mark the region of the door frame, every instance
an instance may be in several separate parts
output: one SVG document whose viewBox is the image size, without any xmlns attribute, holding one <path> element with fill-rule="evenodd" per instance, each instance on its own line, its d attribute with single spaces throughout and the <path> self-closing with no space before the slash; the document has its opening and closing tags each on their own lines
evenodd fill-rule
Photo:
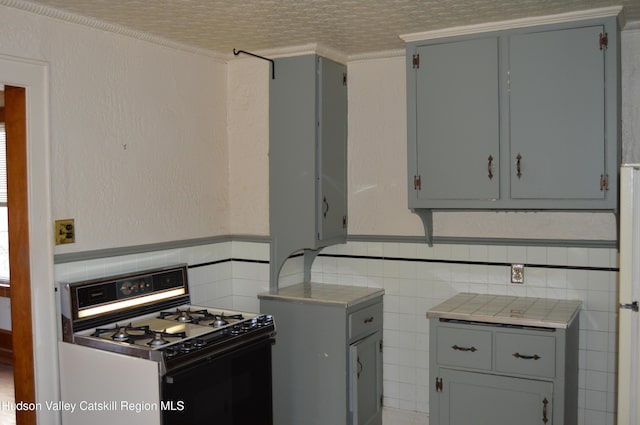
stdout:
<svg viewBox="0 0 640 425">
<path fill-rule="evenodd" d="M 16 394 L 20 397 L 32 398 L 44 407 L 18 417 L 17 425 L 30 425 L 34 423 L 60 424 L 60 413 L 45 408 L 45 402 L 59 400 L 58 339 L 59 317 L 57 311 L 53 267 L 53 241 L 50 187 L 51 183 L 49 128 L 49 71 L 47 63 L 39 61 L 0 54 L 0 84 L 25 88 L 26 121 L 23 153 L 25 161 L 22 172 L 26 179 L 24 183 L 24 201 L 27 205 L 25 211 L 20 212 L 22 222 L 18 221 L 17 226 L 26 226 L 28 236 L 25 250 L 19 254 L 28 258 L 20 260 L 22 269 L 26 271 L 27 279 L 25 284 L 18 271 L 17 279 L 22 282 L 21 288 L 12 288 L 12 298 L 15 294 L 19 300 L 17 306 L 12 299 L 12 328 L 21 326 L 13 322 L 15 318 L 20 318 L 22 308 L 31 312 L 29 324 L 19 331 L 19 335 L 31 334 L 31 342 L 21 342 L 14 349 L 14 356 L 18 356 L 22 349 L 32 356 L 32 361 L 16 368 L 16 372 L 27 376 L 27 380 L 32 382 L 25 394 Z M 21 336 L 14 335 L 14 341 Z"/>
<path fill-rule="evenodd" d="M 6 152 L 8 197 L 9 258 L 11 282 L 11 312 L 14 386 L 15 390 L 15 400 L 31 403 L 35 403 L 35 391 L 33 346 L 30 275 L 29 264 L 29 240 L 27 184 L 27 162 L 26 88 L 6 85 L 4 90 L 6 110 L 5 117 L 5 130 L 7 134 L 7 148 Z M 16 424 L 27 425 L 35 424 L 36 412 L 32 410 L 16 410 Z"/>
</svg>

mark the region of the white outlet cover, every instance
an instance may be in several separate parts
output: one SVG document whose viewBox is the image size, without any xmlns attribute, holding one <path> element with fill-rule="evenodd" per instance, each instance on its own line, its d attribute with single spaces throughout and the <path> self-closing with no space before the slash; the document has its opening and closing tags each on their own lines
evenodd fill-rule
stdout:
<svg viewBox="0 0 640 425">
<path fill-rule="evenodd" d="M 511 267 L 511 283 L 523 284 L 524 282 L 524 264 L 512 264 Z"/>
</svg>

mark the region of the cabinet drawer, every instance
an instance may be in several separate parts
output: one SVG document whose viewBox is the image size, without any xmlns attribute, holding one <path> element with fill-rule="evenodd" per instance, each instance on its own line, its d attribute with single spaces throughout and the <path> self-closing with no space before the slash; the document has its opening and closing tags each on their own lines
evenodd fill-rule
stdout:
<svg viewBox="0 0 640 425">
<path fill-rule="evenodd" d="M 456 366 L 484 370 L 491 370 L 492 366 L 492 331 L 462 329 L 440 326 L 437 331 L 437 362 L 442 365 Z"/>
<path fill-rule="evenodd" d="M 550 336 L 524 335 L 496 332 L 496 371 L 500 372 L 521 374 L 553 378 L 555 375 L 555 336 Z"/>
<path fill-rule="evenodd" d="M 349 315 L 349 339 L 352 340 L 358 337 L 367 335 L 378 329 L 381 329 L 382 325 L 383 314 L 382 303 L 377 303 L 375 304 L 353 313 Z"/>
</svg>

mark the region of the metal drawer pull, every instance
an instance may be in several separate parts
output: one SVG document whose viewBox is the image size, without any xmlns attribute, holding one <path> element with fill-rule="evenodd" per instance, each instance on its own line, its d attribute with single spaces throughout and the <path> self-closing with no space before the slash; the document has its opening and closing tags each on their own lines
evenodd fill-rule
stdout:
<svg viewBox="0 0 640 425">
<path fill-rule="evenodd" d="M 488 178 L 491 180 L 493 177 L 492 167 L 493 157 L 490 155 L 488 158 Z"/>
<path fill-rule="evenodd" d="M 522 157 L 520 153 L 519 153 L 516 158 L 517 160 L 516 166 L 517 170 L 517 177 L 520 178 L 521 178 L 522 174 L 521 169 L 521 163 Z"/>
<path fill-rule="evenodd" d="M 457 345 L 452 346 L 451 348 L 458 351 L 470 352 L 474 352 L 477 351 L 477 348 L 473 346 L 469 347 L 461 347 L 456 344 Z"/>
<path fill-rule="evenodd" d="M 324 196 L 323 199 L 323 217 L 326 218 L 329 210 L 329 204 L 328 204 L 326 196 Z"/>
<path fill-rule="evenodd" d="M 543 423 L 545 423 L 546 424 L 549 420 L 547 414 L 547 406 L 549 402 L 548 401 L 545 397 L 542 403 L 543 403 Z"/>
<path fill-rule="evenodd" d="M 534 359 L 532 360 L 537 360 L 541 358 L 540 356 L 536 354 L 534 355 L 521 355 L 521 354 L 517 352 L 513 354 L 514 357 L 522 359 L 529 360 Z"/>
<path fill-rule="evenodd" d="M 374 316 L 370 317 L 366 319 L 364 319 L 364 323 L 367 324 L 372 323 L 374 321 L 374 317 L 372 317 Z"/>
</svg>

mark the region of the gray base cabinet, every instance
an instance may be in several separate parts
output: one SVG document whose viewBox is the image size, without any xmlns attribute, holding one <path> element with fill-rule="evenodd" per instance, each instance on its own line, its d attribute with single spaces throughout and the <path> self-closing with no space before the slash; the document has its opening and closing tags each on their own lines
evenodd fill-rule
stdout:
<svg viewBox="0 0 640 425">
<path fill-rule="evenodd" d="M 617 176 L 620 159 L 620 126 L 619 31 L 617 18 L 613 16 L 570 23 L 548 25 L 413 42 L 407 45 L 408 154 L 409 209 L 498 209 L 613 210 L 617 208 Z"/>
<path fill-rule="evenodd" d="M 536 425 L 551 423 L 553 394 L 553 385 L 549 382 L 461 371 L 452 369 L 442 369 L 441 377 L 443 382 L 443 388 L 439 402 L 439 417 L 437 421 L 431 420 L 430 424 L 445 424 L 458 425 L 481 424 L 503 424 Z"/>
<path fill-rule="evenodd" d="M 577 421 L 578 365 L 578 319 L 573 320 L 566 329 L 501 323 L 475 322 L 471 320 L 452 320 L 444 318 L 430 318 L 430 425 L 506 424 L 557 425 L 575 425 Z"/>
<path fill-rule="evenodd" d="M 382 290 L 372 290 L 360 294 L 349 301 L 323 297 L 323 292 L 343 288 L 337 285 L 302 284 L 280 289 L 282 296 L 277 293 L 260 294 L 260 308 L 263 313 L 272 314 L 277 322 L 276 342 L 273 348 L 273 383 L 274 425 L 382 425 Z M 293 296 L 289 296 L 296 288 L 300 290 Z"/>
</svg>

